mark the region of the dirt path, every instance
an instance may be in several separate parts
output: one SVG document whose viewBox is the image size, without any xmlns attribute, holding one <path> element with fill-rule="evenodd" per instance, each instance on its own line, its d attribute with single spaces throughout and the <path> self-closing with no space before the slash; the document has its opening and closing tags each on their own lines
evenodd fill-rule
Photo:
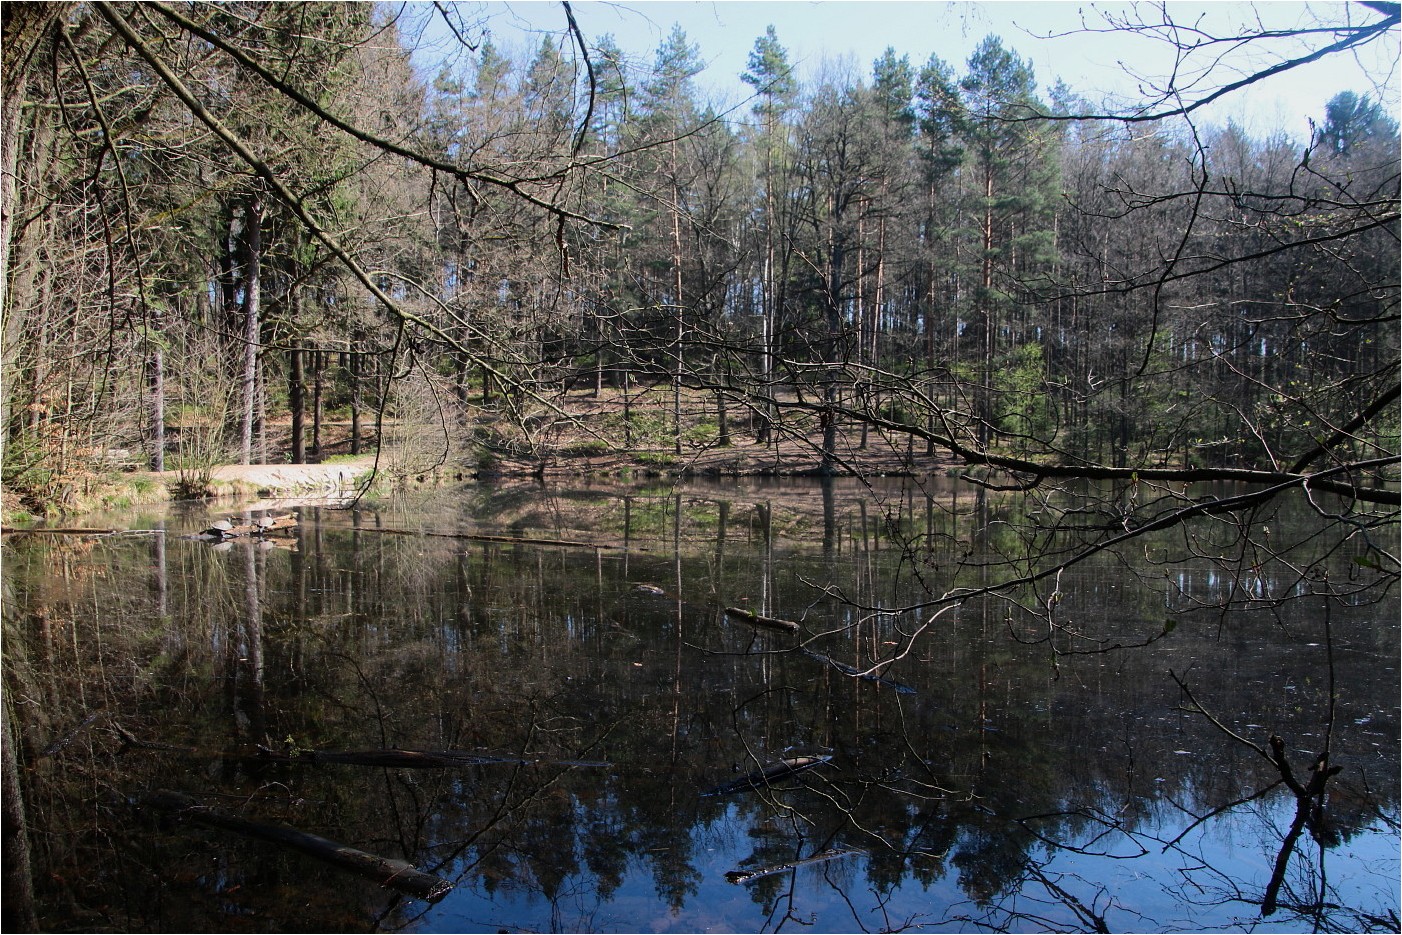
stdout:
<svg viewBox="0 0 1402 935">
<path fill-rule="evenodd" d="M 212 478 L 216 483 L 242 485 L 279 494 L 331 494 L 352 488 L 358 480 L 369 473 L 375 463 L 373 454 L 328 464 L 274 464 L 222 465 L 214 468 Z M 146 476 L 168 483 L 177 480 L 181 474 L 177 471 L 148 472 Z"/>
</svg>

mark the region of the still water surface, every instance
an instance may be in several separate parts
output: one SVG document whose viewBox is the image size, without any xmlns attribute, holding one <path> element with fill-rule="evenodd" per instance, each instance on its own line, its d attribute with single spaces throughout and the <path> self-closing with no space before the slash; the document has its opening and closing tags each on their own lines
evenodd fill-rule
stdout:
<svg viewBox="0 0 1402 935">
<path fill-rule="evenodd" d="M 119 526 L 166 533 L 58 541 L 6 537 L 5 671 L 18 742 L 40 926 L 55 931 L 755 932 L 764 931 L 1396 931 L 1399 905 L 1397 597 L 1355 607 L 1305 597 L 1272 611 L 1223 615 L 1210 609 L 1231 587 L 1304 593 L 1282 566 L 1229 576 L 1219 562 L 1158 563 L 1176 548 L 1171 537 L 1078 565 L 1058 581 L 1057 632 L 1003 597 L 904 612 L 953 586 L 994 581 L 1017 556 L 1016 522 L 949 482 L 923 488 L 744 481 L 669 488 L 482 486 L 421 491 L 347 509 L 297 506 L 298 528 L 276 546 L 184 540 L 216 516 L 199 508 L 109 518 Z M 144 807 L 155 790 L 176 790 L 250 821 L 291 826 L 438 875 L 453 888 L 437 902 L 401 895 L 288 848 Z M 1300 834 L 1281 863 L 1297 805 L 1270 763 L 1225 731 L 1262 746 L 1277 733 L 1300 774 L 1327 744 L 1342 772 L 1330 783 L 1326 834 Z M 311 759 L 306 754 L 388 749 L 471 753 L 450 768 L 415 769 Z M 813 766 L 756 786 L 736 781 L 786 758 Z M 726 607 L 799 623 L 796 632 L 754 625 Z M 1304 514 L 1270 516 L 1280 537 L 1312 522 Z M 1173 671 L 1221 726 L 1196 711 Z M 891 657 L 877 680 L 852 675 Z"/>
</svg>

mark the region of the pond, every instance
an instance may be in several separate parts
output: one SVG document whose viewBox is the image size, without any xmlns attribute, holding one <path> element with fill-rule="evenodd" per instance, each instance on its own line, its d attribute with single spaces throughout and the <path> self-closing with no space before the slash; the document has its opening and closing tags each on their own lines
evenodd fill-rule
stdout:
<svg viewBox="0 0 1402 935">
<path fill-rule="evenodd" d="M 4 660 L 39 927 L 55 931 L 751 932 L 984 931 L 1397 931 L 1399 899 L 1398 598 L 1394 587 L 1372 602 L 1318 599 L 1284 562 L 1240 567 L 1211 531 L 1171 531 L 1077 563 L 1043 591 L 931 603 L 954 587 L 974 588 L 1016 573 L 1025 559 L 1027 508 L 943 478 L 911 482 L 733 480 L 668 486 L 498 484 L 412 491 L 355 506 L 254 504 L 248 516 L 293 513 L 298 523 L 265 540 L 187 540 L 222 514 L 191 506 L 99 518 L 94 524 L 135 531 L 101 538 L 6 536 Z M 389 887 L 306 851 L 309 839 L 268 838 L 290 828 L 441 879 L 447 893 L 406 893 L 410 872 Z M 1328 782 L 1324 813 L 1307 820 L 1267 754 L 1272 734 L 1303 783 L 1321 750 L 1342 770 Z M 1313 513 L 1293 508 L 1258 518 L 1275 538 L 1314 543 L 1343 576 L 1358 567 L 1349 543 L 1314 542 Z M 1215 607 L 1231 588 L 1299 598 L 1224 614 Z"/>
</svg>

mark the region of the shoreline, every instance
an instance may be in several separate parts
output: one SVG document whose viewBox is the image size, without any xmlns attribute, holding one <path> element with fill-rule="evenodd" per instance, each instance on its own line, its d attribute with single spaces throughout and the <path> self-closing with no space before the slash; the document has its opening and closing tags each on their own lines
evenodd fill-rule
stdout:
<svg viewBox="0 0 1402 935">
<path fill-rule="evenodd" d="M 539 461 L 502 454 L 481 455 L 475 465 L 461 462 L 414 469 L 385 451 L 379 457 L 378 477 L 422 483 L 525 479 L 561 481 L 569 479 L 620 480 L 702 477 L 822 477 L 820 455 L 813 444 L 793 438 L 774 445 L 744 441 L 728 446 L 697 447 L 678 455 L 669 450 L 648 449 L 613 452 L 561 453 Z M 280 462 L 243 465 L 225 464 L 212 468 L 210 479 L 217 500 L 258 497 L 337 498 L 355 490 L 376 470 L 377 455 L 371 453 L 352 458 L 341 456 L 329 463 L 295 464 Z M 171 488 L 183 475 L 180 470 L 138 471 L 89 478 L 48 514 L 33 514 L 6 491 L 2 520 L 7 527 L 38 526 L 89 514 L 151 503 L 175 502 Z M 867 449 L 845 448 L 833 476 L 919 477 L 948 471 L 958 463 L 946 455 L 917 454 L 885 445 L 873 445 Z"/>
</svg>

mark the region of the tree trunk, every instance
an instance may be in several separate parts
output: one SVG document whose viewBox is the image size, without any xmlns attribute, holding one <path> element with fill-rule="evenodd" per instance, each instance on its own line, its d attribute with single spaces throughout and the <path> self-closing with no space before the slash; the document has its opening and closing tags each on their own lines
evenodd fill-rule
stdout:
<svg viewBox="0 0 1402 935">
<path fill-rule="evenodd" d="M 837 357 L 841 319 L 840 297 L 844 256 L 844 247 L 839 226 L 842 220 L 841 202 L 834 196 L 826 304 L 826 331 L 824 354 L 826 372 L 823 391 L 823 407 L 821 415 L 823 435 L 820 471 L 825 477 L 836 473 L 837 395 L 840 369 Z"/>
<path fill-rule="evenodd" d="M 464 352 L 453 352 L 452 358 L 454 366 L 454 372 L 453 387 L 454 395 L 459 404 L 460 420 L 466 420 L 466 412 L 469 402 L 468 382 L 469 378 L 470 359 Z"/>
<path fill-rule="evenodd" d="M 996 341 L 992 293 L 993 253 L 993 174 L 991 166 L 984 165 L 984 212 L 982 220 L 982 265 L 981 269 L 983 346 L 982 350 L 981 375 L 978 388 L 977 434 L 980 447 L 986 451 L 991 439 L 991 428 L 993 417 L 992 381 Z"/>
<path fill-rule="evenodd" d="M 269 462 L 267 406 L 268 396 L 265 370 L 261 353 L 256 364 L 257 405 L 255 411 L 255 432 L 257 440 L 256 452 L 259 464 Z"/>
<path fill-rule="evenodd" d="M 854 321 L 856 329 L 856 363 L 860 381 L 863 366 L 866 362 L 866 336 L 870 326 L 864 294 L 865 284 L 865 265 L 866 261 L 864 242 L 865 231 L 864 202 L 863 211 L 859 213 L 857 221 L 857 251 L 854 290 Z M 860 428 L 859 450 L 865 450 L 868 445 L 868 421 L 862 418 Z"/>
<path fill-rule="evenodd" d="M 924 331 L 926 364 L 930 378 L 926 384 L 929 388 L 930 399 L 926 416 L 926 428 L 928 432 L 926 443 L 926 456 L 933 456 L 935 452 L 934 434 L 936 427 L 936 422 L 934 377 L 936 365 L 936 348 L 935 313 L 938 290 L 938 276 L 936 264 L 932 256 L 929 265 L 928 301 L 924 314 Z M 929 223 L 932 238 L 933 232 L 934 220 L 931 216 Z M 932 185 L 930 195 L 932 205 L 935 193 Z"/>
<path fill-rule="evenodd" d="M 321 439 L 322 429 L 323 376 L 325 363 L 325 355 L 322 350 L 312 351 L 313 382 L 312 425 L 312 453 L 320 462 L 322 455 L 322 443 Z"/>
<path fill-rule="evenodd" d="M 8 422 L 10 393 L 20 336 L 25 327 L 21 310 L 25 305 L 9 292 L 10 261 L 16 209 L 16 184 L 26 87 L 31 73 L 43 57 L 55 26 L 60 25 L 75 3 L 19 2 L 12 0 L 4 5 L 0 38 L 4 51 L 0 74 L 3 90 L 3 101 L 0 105 L 0 307 L 3 318 L 3 337 L 0 341 L 0 368 L 4 374 L 0 415 Z"/>
<path fill-rule="evenodd" d="M 675 355 L 673 377 L 674 454 L 680 456 L 682 452 L 681 384 L 682 380 L 684 325 L 682 291 L 683 285 L 680 224 L 680 199 L 679 186 L 676 180 L 678 170 L 675 138 L 671 145 L 673 189 L 672 224 L 673 255 L 672 264 L 675 311 Z"/>
<path fill-rule="evenodd" d="M 404 861 L 380 857 L 325 838 L 289 827 L 246 819 L 224 809 L 200 805 L 194 800 L 180 793 L 161 791 L 146 796 L 142 801 L 143 805 L 173 812 L 193 822 L 258 838 L 301 851 L 319 859 L 376 881 L 380 884 L 428 901 L 436 901 L 452 889 L 452 884 L 435 876 L 421 872 Z"/>
<path fill-rule="evenodd" d="M 8 690 L 0 687 L 0 757 L 0 765 L 3 769 L 3 847 L 3 880 L 4 898 L 0 912 L 0 928 L 7 932 L 32 932 L 38 930 L 33 894 L 33 884 L 28 831 L 14 735 L 11 731 L 11 716 Z M 6 41 L 9 35 L 7 10 Z"/>
<path fill-rule="evenodd" d="M 291 462 L 295 464 L 306 464 L 306 453 L 304 436 L 305 406 L 304 357 L 305 352 L 299 347 L 293 347 L 288 351 L 289 375 L 289 405 L 291 420 L 291 433 L 290 450 Z"/>
<path fill-rule="evenodd" d="M 360 454 L 361 404 L 360 370 L 361 366 L 360 355 L 351 352 L 348 356 L 348 369 L 350 385 L 351 427 L 350 454 L 355 455 Z"/>
<path fill-rule="evenodd" d="M 770 439 L 774 414 L 772 382 L 771 378 L 776 328 L 776 295 L 774 267 L 775 255 L 774 227 L 775 219 L 773 191 L 773 115 L 767 113 L 765 137 L 765 255 L 761 286 L 762 314 L 762 339 L 760 368 L 763 399 L 760 424 L 756 439 L 757 444 L 767 444 Z"/>
<path fill-rule="evenodd" d="M 622 371 L 622 391 L 625 439 L 625 448 L 631 450 L 634 444 L 632 406 L 632 401 L 630 393 L 630 373 L 625 367 Z"/>
<path fill-rule="evenodd" d="M 716 390 L 716 397 L 718 427 L 717 430 L 717 444 L 721 447 L 729 447 L 733 444 L 728 422 L 728 413 L 725 390 Z"/>
<path fill-rule="evenodd" d="M 165 471 L 164 392 L 164 357 L 161 343 L 163 339 L 162 318 L 158 309 L 150 309 L 152 337 L 150 341 L 151 346 L 148 360 L 148 376 L 151 407 L 151 448 L 149 462 L 153 471 Z"/>
<path fill-rule="evenodd" d="M 251 464 L 258 397 L 257 369 L 260 338 L 261 238 L 262 200 L 258 194 L 249 198 L 245 206 L 243 227 L 245 259 L 243 283 L 243 347 L 241 381 L 240 464 Z"/>
</svg>

